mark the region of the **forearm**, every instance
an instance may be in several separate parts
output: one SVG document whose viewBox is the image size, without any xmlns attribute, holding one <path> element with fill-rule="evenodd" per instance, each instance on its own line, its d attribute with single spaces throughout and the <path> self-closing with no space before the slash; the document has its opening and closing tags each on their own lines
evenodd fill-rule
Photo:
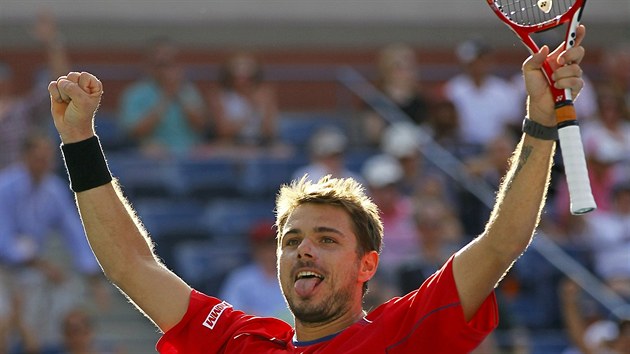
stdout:
<svg viewBox="0 0 630 354">
<path fill-rule="evenodd" d="M 122 195 L 115 181 L 102 186 L 78 193 L 76 197 L 79 210 L 89 243 L 104 272 L 117 286 L 124 287 L 125 280 L 137 266 L 141 262 L 157 262 L 154 256 L 150 239 L 138 221 L 135 215 Z"/>
<path fill-rule="evenodd" d="M 572 343 L 579 349 L 582 354 L 593 354 L 593 351 L 586 344 L 584 340 L 585 324 L 580 314 L 580 310 L 577 299 L 574 297 L 565 297 L 562 300 L 562 314 L 566 330 Z"/>
<path fill-rule="evenodd" d="M 514 154 L 509 171 L 502 182 L 492 214 L 483 234 L 457 253 L 454 262 L 454 274 L 462 305 L 466 318 L 470 319 L 507 271 L 531 241 L 534 230 L 537 225 L 544 201 L 549 180 L 551 162 L 554 149 L 554 142 L 535 139 L 525 135 Z"/>
<path fill-rule="evenodd" d="M 497 197 L 497 201 L 482 237 L 487 240 L 492 250 L 502 261 L 511 263 L 524 251 L 531 241 L 535 229 L 538 224 L 545 200 L 549 182 L 553 154 L 555 149 L 555 142 L 533 138 L 524 134 L 512 158 L 509 171 L 504 178 Z"/>
<path fill-rule="evenodd" d="M 66 49 L 62 39 L 60 38 L 54 38 L 48 43 L 46 43 L 47 50 L 48 62 L 52 78 L 56 78 L 66 74 L 70 69 L 70 63 Z"/>
</svg>

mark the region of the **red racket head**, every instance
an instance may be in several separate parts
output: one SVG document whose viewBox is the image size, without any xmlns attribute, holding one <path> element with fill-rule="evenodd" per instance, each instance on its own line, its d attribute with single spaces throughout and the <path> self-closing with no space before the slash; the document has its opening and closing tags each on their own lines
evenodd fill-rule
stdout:
<svg viewBox="0 0 630 354">
<path fill-rule="evenodd" d="M 511 28 L 532 53 L 539 52 L 539 46 L 532 37 L 533 34 L 545 31 L 569 23 L 565 36 L 565 48 L 573 47 L 575 36 L 575 32 L 580 20 L 582 10 L 586 0 L 486 0 L 489 5 L 498 17 Z M 564 91 L 553 88 L 553 83 L 551 79 L 552 69 L 546 62 L 543 68 L 551 85 L 554 98 L 557 104 L 569 100 L 566 96 Z"/>
<path fill-rule="evenodd" d="M 488 3 L 500 19 L 510 26 L 520 38 L 535 33 L 550 29 L 573 20 L 574 16 L 584 7 L 585 0 L 487 0 Z"/>
</svg>

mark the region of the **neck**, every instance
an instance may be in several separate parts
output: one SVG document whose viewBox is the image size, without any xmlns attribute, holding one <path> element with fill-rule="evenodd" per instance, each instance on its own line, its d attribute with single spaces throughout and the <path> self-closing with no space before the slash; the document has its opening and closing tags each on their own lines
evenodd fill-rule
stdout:
<svg viewBox="0 0 630 354">
<path fill-rule="evenodd" d="M 354 309 L 343 314 L 340 317 L 324 323 L 305 323 L 296 318 L 295 323 L 296 337 L 298 341 L 311 341 L 326 337 L 327 336 L 338 333 L 344 330 L 360 320 L 365 316 L 365 313 L 361 307 Z"/>
</svg>

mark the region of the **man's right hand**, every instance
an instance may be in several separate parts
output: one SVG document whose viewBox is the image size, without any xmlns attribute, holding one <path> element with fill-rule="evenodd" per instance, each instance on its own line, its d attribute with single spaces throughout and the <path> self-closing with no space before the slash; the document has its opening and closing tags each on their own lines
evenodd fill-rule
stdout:
<svg viewBox="0 0 630 354">
<path fill-rule="evenodd" d="M 102 83 L 92 74 L 85 72 L 70 72 L 68 75 L 59 77 L 56 81 L 52 81 L 48 87 L 51 99 L 51 110 L 55 126 L 60 135 L 62 142 L 66 144 L 81 141 L 90 138 L 95 134 L 93 118 L 95 113 L 98 108 L 103 91 Z"/>
</svg>

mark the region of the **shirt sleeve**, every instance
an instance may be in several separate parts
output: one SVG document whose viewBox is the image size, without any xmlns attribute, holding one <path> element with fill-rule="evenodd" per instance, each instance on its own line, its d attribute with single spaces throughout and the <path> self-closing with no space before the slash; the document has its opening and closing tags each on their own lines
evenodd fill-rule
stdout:
<svg viewBox="0 0 630 354">
<path fill-rule="evenodd" d="M 182 320 L 159 340 L 156 347 L 159 353 L 164 354 L 248 353 L 263 353 L 287 347 L 294 333 L 290 325 L 278 319 L 248 315 L 241 311 L 236 310 L 228 303 L 219 299 L 205 295 L 193 289 L 190 298 L 189 306 Z"/>
<path fill-rule="evenodd" d="M 193 290 L 190 296 L 190 302 L 186 313 L 180 322 L 170 330 L 166 332 L 158 342 L 156 348 L 160 354 L 183 354 L 218 353 L 235 331 L 240 320 L 247 317 L 243 312 L 237 311 L 228 303 Z"/>
<path fill-rule="evenodd" d="M 424 282 L 420 288 L 400 298 L 396 298 L 385 304 L 377 315 L 381 316 L 386 323 L 396 323 L 395 329 L 390 338 L 394 338 L 388 348 L 388 353 L 407 353 L 414 348 L 427 348 L 428 352 L 435 354 L 466 353 L 477 347 L 498 324 L 498 311 L 494 292 L 490 293 L 471 321 L 466 321 L 456 287 L 452 267 L 453 257 L 451 257 L 443 267 Z"/>
</svg>

